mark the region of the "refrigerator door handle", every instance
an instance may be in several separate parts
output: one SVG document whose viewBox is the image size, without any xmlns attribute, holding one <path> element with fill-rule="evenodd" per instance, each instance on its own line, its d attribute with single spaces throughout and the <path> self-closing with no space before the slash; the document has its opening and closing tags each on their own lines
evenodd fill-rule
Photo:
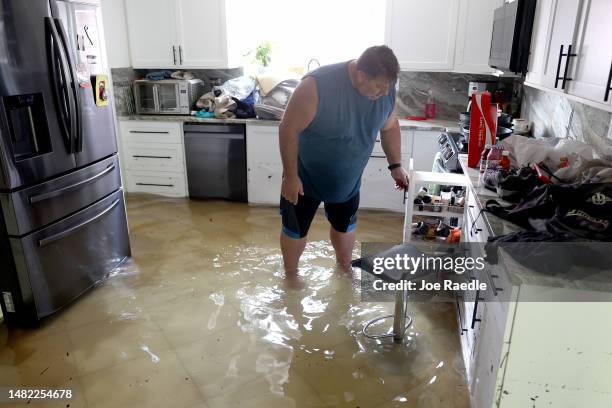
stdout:
<svg viewBox="0 0 612 408">
<path fill-rule="evenodd" d="M 74 99 L 74 107 L 76 115 L 74 119 L 75 123 L 74 131 L 72 136 L 75 144 L 74 148 L 74 152 L 78 152 L 82 151 L 82 133 L 81 129 L 82 125 L 82 115 L 80 105 L 80 99 L 79 90 L 80 86 L 78 82 L 75 65 L 70 48 L 68 46 L 68 38 L 62 22 L 59 18 L 55 18 L 54 20 L 68 63 L 72 80 L 71 83 Z"/>
<path fill-rule="evenodd" d="M 60 77 L 60 70 L 65 83 L 67 78 L 65 64 L 62 56 L 62 52 L 59 48 L 59 43 L 58 34 L 50 17 L 46 17 L 45 20 L 47 39 L 47 52 L 48 64 L 52 75 L 51 82 L 54 92 L 55 100 L 58 110 L 58 116 L 60 129 L 65 137 L 66 149 L 71 153 L 73 152 L 71 123 L 70 119 L 71 115 L 69 110 L 71 107 L 70 97 L 67 93 L 66 83 L 62 84 L 62 80 Z"/>
<path fill-rule="evenodd" d="M 48 192 L 30 196 L 28 198 L 29 203 L 33 204 L 55 197 L 59 196 L 63 194 L 77 190 L 94 181 L 115 170 L 115 165 L 113 164 L 108 167 L 102 171 L 86 179 L 62 188 Z"/>
<path fill-rule="evenodd" d="M 93 222 L 99 219 L 112 210 L 120 201 L 120 199 L 116 199 L 105 209 L 100 212 L 94 216 L 76 225 L 70 227 L 58 233 L 52 235 L 48 237 L 38 240 L 38 246 L 43 247 L 50 244 L 71 234 Z"/>
</svg>

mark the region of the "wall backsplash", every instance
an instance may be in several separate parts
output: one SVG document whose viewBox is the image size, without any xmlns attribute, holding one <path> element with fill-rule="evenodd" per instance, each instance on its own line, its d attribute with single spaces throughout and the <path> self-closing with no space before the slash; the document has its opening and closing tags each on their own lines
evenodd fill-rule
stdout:
<svg viewBox="0 0 612 408">
<path fill-rule="evenodd" d="M 401 72 L 399 76 L 399 87 L 397 103 L 399 117 L 409 116 L 422 116 L 424 112 L 424 107 L 427 101 L 428 90 L 432 89 L 437 109 L 437 118 L 444 119 L 457 120 L 459 113 L 466 110 L 468 101 L 468 86 L 470 81 L 495 82 L 494 89 L 503 89 L 507 95 L 514 95 L 513 108 L 518 111 L 520 103 L 520 85 L 515 83 L 513 79 L 501 79 L 494 76 L 453 73 L 431 72 Z"/>
<path fill-rule="evenodd" d="M 512 106 L 517 111 L 520 107 L 521 85 L 510 79 L 502 79 L 492 76 L 450 73 L 425 72 L 401 72 L 399 76 L 399 88 L 397 102 L 398 114 L 400 118 L 407 116 L 422 116 L 427 99 L 427 90 L 432 89 L 437 108 L 437 119 L 457 120 L 459 113 L 465 111 L 468 100 L 467 93 L 469 81 L 483 81 L 496 83 L 491 87 L 503 90 L 508 96 L 513 95 Z M 132 86 L 134 79 L 144 77 L 147 73 L 157 70 L 136 70 L 128 68 L 113 68 L 111 71 L 114 87 L 116 109 L 118 116 L 127 116 L 135 114 Z M 210 78 L 219 78 L 222 82 L 243 74 L 242 68 L 235 69 L 207 70 L 190 70 L 197 78 L 201 78 L 205 83 L 207 92 L 211 89 L 210 84 Z"/>
<path fill-rule="evenodd" d="M 567 137 L 585 142 L 595 147 L 596 151 L 601 152 L 605 146 L 612 146 L 612 140 L 608 138 L 610 131 L 610 123 L 612 119 L 612 113 L 595 108 L 570 99 L 562 95 L 529 87 L 524 87 L 523 112 L 523 117 L 529 120 L 532 126 L 532 132 L 535 137 L 542 137 L 546 138 L 555 137 L 563 138 Z"/>
<path fill-rule="evenodd" d="M 138 78 L 144 78 L 147 73 L 161 70 L 151 70 L 135 69 L 129 67 L 125 68 L 112 68 L 111 73 L 114 87 L 115 101 L 115 108 L 118 116 L 127 116 L 135 114 L 134 98 L 132 88 L 133 81 Z M 233 69 L 205 69 L 189 70 L 195 77 L 203 80 L 205 85 L 205 92 L 210 91 L 211 87 L 210 83 L 212 79 L 218 78 L 222 82 L 243 75 L 243 68 L 235 68 Z"/>
</svg>

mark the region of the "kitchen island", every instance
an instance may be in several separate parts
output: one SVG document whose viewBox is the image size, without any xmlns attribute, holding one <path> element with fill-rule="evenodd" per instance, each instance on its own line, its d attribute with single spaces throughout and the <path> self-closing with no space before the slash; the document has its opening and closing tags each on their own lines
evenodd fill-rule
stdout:
<svg viewBox="0 0 612 408">
<path fill-rule="evenodd" d="M 456 296 L 457 316 L 461 345 L 473 407 L 482 408 L 498 407 L 507 408 L 540 406 L 565 407 L 612 407 L 612 325 L 609 320 L 612 313 L 612 274 L 610 270 L 599 270 L 581 274 L 584 279 L 574 279 L 576 271 L 560 271 L 555 275 L 544 274 L 523 265 L 502 248 L 498 250 L 498 263 L 481 271 L 469 271 L 466 278 L 489 283 L 490 289 L 487 294 L 466 291 Z M 468 185 L 462 240 L 469 245 L 473 256 L 483 256 L 485 244 L 490 237 L 519 231 L 520 227 L 483 210 L 487 200 L 497 198 L 495 194 L 478 186 L 479 171 L 467 167 L 467 155 L 461 155 L 460 160 Z M 591 249 L 602 252 L 607 244 L 591 243 Z"/>
</svg>

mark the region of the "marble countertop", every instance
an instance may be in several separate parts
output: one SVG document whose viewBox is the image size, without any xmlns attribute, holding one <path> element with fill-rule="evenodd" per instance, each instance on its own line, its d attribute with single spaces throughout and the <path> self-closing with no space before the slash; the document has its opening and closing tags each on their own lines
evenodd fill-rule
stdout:
<svg viewBox="0 0 612 408">
<path fill-rule="evenodd" d="M 242 123 L 252 125 L 279 125 L 280 121 L 254 119 L 228 119 L 206 118 L 199 118 L 187 115 L 133 115 L 129 116 L 119 116 L 118 120 L 141 120 L 146 121 L 185 122 L 208 123 Z M 459 132 L 459 126 L 458 121 L 446 120 L 434 120 L 418 121 L 399 119 L 400 127 L 405 130 L 413 130 L 448 131 Z"/>
<path fill-rule="evenodd" d="M 236 118 L 232 119 L 204 118 L 200 118 L 188 115 L 132 115 L 128 116 L 119 116 L 118 120 L 126 121 L 131 120 L 152 121 L 171 122 L 219 123 L 228 124 L 236 123 L 260 125 L 279 125 L 281 121 L 254 119 L 256 118 L 248 119 L 240 119 Z"/>
<path fill-rule="evenodd" d="M 497 268 L 497 273 L 504 273 L 512 284 L 518 286 L 524 285 L 539 286 L 547 288 L 570 289 L 601 293 L 596 300 L 603 300 L 612 301 L 612 267 L 600 269 L 587 268 L 576 265 L 569 265 L 555 274 L 551 275 L 536 271 L 522 264 L 512 257 L 508 251 L 502 246 L 500 250 L 500 261 Z M 499 198 L 496 194 L 479 185 L 479 170 L 468 167 L 467 162 L 467 154 L 462 154 L 459 158 L 462 169 L 467 176 L 469 185 L 475 193 L 480 207 L 484 208 L 487 200 L 496 199 L 501 205 L 509 205 L 510 203 Z M 523 230 L 520 226 L 487 212 L 483 212 L 481 216 L 485 222 L 490 236 L 504 235 Z M 589 243 L 590 249 L 606 259 L 610 259 L 607 243 Z M 549 292 L 545 296 L 553 296 L 550 301 L 559 300 L 554 297 L 562 293 Z M 554 251 L 561 251 L 564 245 L 571 245 L 564 243 L 554 243 L 560 246 Z M 511 243 L 506 245 L 531 245 L 528 243 Z M 536 292 L 534 296 L 544 295 L 544 293 Z M 531 300 L 545 300 L 540 298 Z"/>
</svg>

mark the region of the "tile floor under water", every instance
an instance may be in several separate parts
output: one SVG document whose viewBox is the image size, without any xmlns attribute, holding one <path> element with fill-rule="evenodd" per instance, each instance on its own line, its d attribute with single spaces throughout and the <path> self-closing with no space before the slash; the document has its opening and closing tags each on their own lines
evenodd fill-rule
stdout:
<svg viewBox="0 0 612 408">
<path fill-rule="evenodd" d="M 328 238 L 328 225 L 321 213 L 316 216 L 301 264 L 302 291 L 285 288 L 278 239 L 280 219 L 276 208 L 217 201 L 195 201 L 128 194 L 127 207 L 133 256 L 104 283 L 34 330 L 0 328 L 0 386 L 72 389 L 75 396 L 71 401 L 33 404 L 38 407 L 171 407 L 175 408 L 276 407 L 434 407 L 460 408 L 470 406 L 452 303 L 421 303 L 408 305 L 414 322 L 403 345 L 367 339 L 361 333 L 364 321 L 393 311 L 392 303 L 361 303 L 356 280 L 336 270 L 333 251 Z M 403 214 L 359 211 L 357 241 L 400 242 Z"/>
</svg>

